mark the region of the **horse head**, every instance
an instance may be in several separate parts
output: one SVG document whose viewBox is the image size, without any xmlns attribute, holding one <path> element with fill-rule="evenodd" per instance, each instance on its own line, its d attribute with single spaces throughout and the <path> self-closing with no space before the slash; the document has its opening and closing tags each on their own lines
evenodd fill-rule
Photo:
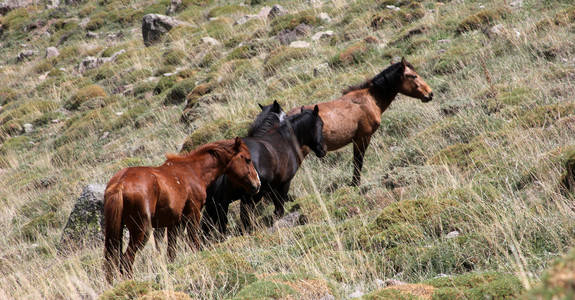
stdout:
<svg viewBox="0 0 575 300">
<path fill-rule="evenodd" d="M 250 127 L 247 136 L 252 137 L 262 136 L 267 134 L 271 131 L 277 128 L 278 125 L 285 120 L 286 116 L 278 102 L 274 100 L 273 104 L 264 106 L 258 103 L 258 104 L 262 111 L 256 118 Z"/>
<path fill-rule="evenodd" d="M 323 121 L 319 115 L 319 108 L 316 104 L 313 110 L 314 111 L 305 109 L 302 105 L 301 114 L 307 114 L 311 115 L 312 121 L 312 127 L 308 129 L 311 134 L 310 138 L 307 142 L 306 145 L 315 153 L 317 157 L 324 157 L 327 152 L 327 147 L 323 135 Z"/>
<path fill-rule="evenodd" d="M 432 90 L 429 86 L 417 73 L 413 68 L 411 64 L 404 59 L 406 58 L 402 58 L 401 64 L 401 70 L 402 74 L 398 92 L 411 97 L 420 99 L 424 102 L 428 102 L 432 100 L 433 96 Z"/>
<path fill-rule="evenodd" d="M 227 166 L 225 173 L 235 185 L 241 187 L 250 194 L 254 194 L 258 193 L 261 186 L 261 183 L 257 172 L 254 167 L 249 150 L 245 143 L 237 136 L 233 147 L 234 153 Z"/>
</svg>

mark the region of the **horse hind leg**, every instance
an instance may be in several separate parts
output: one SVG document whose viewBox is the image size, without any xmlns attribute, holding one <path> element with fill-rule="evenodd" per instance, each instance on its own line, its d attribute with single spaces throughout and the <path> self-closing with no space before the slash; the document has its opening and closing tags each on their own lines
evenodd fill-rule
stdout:
<svg viewBox="0 0 575 300">
<path fill-rule="evenodd" d="M 177 241 L 180 237 L 182 235 L 184 228 L 182 220 L 176 224 L 167 228 L 167 237 L 168 241 L 167 252 L 168 261 L 170 262 L 174 262 L 176 255 L 176 251 Z"/>
<path fill-rule="evenodd" d="M 135 258 L 136 253 L 145 246 L 150 237 L 152 228 L 149 222 L 143 222 L 140 224 L 133 224 L 128 227 L 130 234 L 130 238 L 129 243 L 127 249 L 122 258 L 121 263 L 121 273 L 129 278 L 133 277 L 133 266 Z"/>
<path fill-rule="evenodd" d="M 366 137 L 362 138 L 353 141 L 354 160 L 353 162 L 354 166 L 353 175 L 351 183 L 351 186 L 359 186 L 361 179 L 361 173 L 365 152 L 368 147 L 370 142 L 371 136 Z"/>
</svg>

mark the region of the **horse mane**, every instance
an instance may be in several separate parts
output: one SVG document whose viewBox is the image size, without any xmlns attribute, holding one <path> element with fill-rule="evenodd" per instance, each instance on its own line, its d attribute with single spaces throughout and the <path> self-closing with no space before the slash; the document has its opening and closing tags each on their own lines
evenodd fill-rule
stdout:
<svg viewBox="0 0 575 300">
<path fill-rule="evenodd" d="M 295 115 L 289 116 L 285 122 L 282 122 L 277 131 L 284 136 L 289 136 L 293 132 L 295 136 L 300 137 L 304 135 L 310 129 L 308 128 L 313 120 L 313 111 L 308 109 L 304 109 L 304 111 Z"/>
<path fill-rule="evenodd" d="M 264 106 L 262 112 L 256 117 L 255 121 L 251 124 L 246 137 L 255 137 L 262 136 L 268 133 L 271 129 L 275 128 L 277 124 L 281 121 L 277 113 L 272 112 L 273 105 L 267 105 L 269 106 Z"/>
<path fill-rule="evenodd" d="M 350 86 L 342 91 L 342 94 L 345 95 L 351 92 L 359 90 L 367 89 L 371 89 L 377 92 L 384 92 L 388 91 L 393 90 L 399 79 L 402 74 L 402 67 L 401 62 L 392 64 L 377 75 L 372 78 L 367 80 L 360 84 Z M 406 61 L 406 66 L 415 71 L 415 70 L 412 64 Z"/>
<path fill-rule="evenodd" d="M 216 141 L 203 145 L 198 148 L 190 151 L 189 153 L 175 154 L 170 153 L 166 155 L 166 162 L 179 162 L 186 161 L 195 156 L 203 154 L 212 152 L 217 155 L 223 154 L 224 156 L 231 157 L 236 152 L 233 148 L 235 141 L 233 138 L 228 140 L 222 140 Z"/>
</svg>

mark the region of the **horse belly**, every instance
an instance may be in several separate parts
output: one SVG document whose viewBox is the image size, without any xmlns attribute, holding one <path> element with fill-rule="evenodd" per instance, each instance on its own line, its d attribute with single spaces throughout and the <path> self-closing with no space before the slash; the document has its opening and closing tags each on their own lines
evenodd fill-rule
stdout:
<svg viewBox="0 0 575 300">
<path fill-rule="evenodd" d="M 169 207 L 168 207 L 158 209 L 152 217 L 152 227 L 156 228 L 159 227 L 169 227 L 174 225 L 178 223 L 181 219 L 182 213 L 175 211 Z"/>
</svg>

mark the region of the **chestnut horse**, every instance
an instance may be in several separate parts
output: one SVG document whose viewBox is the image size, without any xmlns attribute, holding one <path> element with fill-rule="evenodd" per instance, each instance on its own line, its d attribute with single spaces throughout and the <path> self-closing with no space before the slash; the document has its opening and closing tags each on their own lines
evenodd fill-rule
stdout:
<svg viewBox="0 0 575 300">
<path fill-rule="evenodd" d="M 350 87 L 343 91 L 341 97 L 331 101 L 317 104 L 320 109 L 320 115 L 324 123 L 323 132 L 328 151 L 333 151 L 353 142 L 354 162 L 354 167 L 351 185 L 356 186 L 360 184 L 361 171 L 365 152 L 369 145 L 371 137 L 378 128 L 381 122 L 381 116 L 399 93 L 428 102 L 432 100 L 433 96 L 432 90 L 416 72 L 413 66 L 403 58 L 401 62 L 393 64 L 371 79 L 361 84 Z M 299 107 L 291 110 L 288 115 L 299 113 Z M 314 105 L 309 105 L 305 107 L 310 109 Z"/>
<path fill-rule="evenodd" d="M 206 189 L 217 178 L 224 174 L 238 186 L 253 194 L 259 191 L 261 184 L 257 173 L 251 161 L 251 156 L 247 147 L 239 137 L 234 140 L 217 141 L 205 145 L 185 155 L 168 155 L 166 162 L 158 167 L 132 167 L 121 170 L 112 177 L 106 188 L 104 199 L 105 237 L 105 267 L 107 279 L 111 284 L 115 271 L 131 276 L 135 255 L 146 243 L 152 228 L 168 227 L 168 258 L 172 261 L 175 257 L 176 237 L 187 228 L 189 241 L 199 248 L 199 232 L 200 213 L 206 198 Z M 126 252 L 122 255 L 122 238 L 124 225 L 128 228 L 130 239 Z"/>
</svg>

